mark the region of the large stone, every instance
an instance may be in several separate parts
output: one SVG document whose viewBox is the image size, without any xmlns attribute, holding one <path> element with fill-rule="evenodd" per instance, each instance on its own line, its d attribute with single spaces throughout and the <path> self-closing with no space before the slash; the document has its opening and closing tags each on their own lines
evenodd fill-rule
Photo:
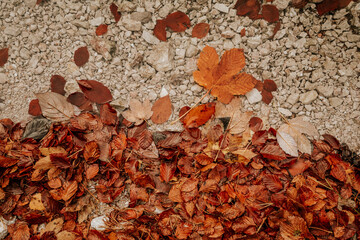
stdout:
<svg viewBox="0 0 360 240">
<path fill-rule="evenodd" d="M 160 42 L 160 40 L 156 38 L 153 34 L 149 32 L 144 30 L 142 34 L 142 38 L 147 42 L 150 44 L 159 44 Z"/>
<path fill-rule="evenodd" d="M 259 36 L 249 38 L 247 41 L 248 46 L 254 49 L 255 48 L 261 44 L 262 42 L 260 34 Z"/>
<path fill-rule="evenodd" d="M 149 12 L 135 12 L 133 13 L 132 13 L 130 17 L 131 17 L 132 20 L 137 21 L 143 23 L 149 22 L 151 19 L 151 13 Z"/>
<path fill-rule="evenodd" d="M 130 31 L 140 31 L 142 27 L 142 26 L 141 22 L 133 20 L 129 18 L 123 18 L 122 21 L 123 24 L 126 29 Z"/>
<path fill-rule="evenodd" d="M 288 6 L 291 1 L 292 0 L 275 0 L 273 3 L 279 10 L 283 10 Z"/>
<path fill-rule="evenodd" d="M 195 46 L 194 45 L 190 45 L 186 50 L 186 57 L 189 57 L 190 58 L 194 56 L 198 53 L 199 49 Z"/>
<path fill-rule="evenodd" d="M 324 96 L 325 97 L 330 97 L 332 94 L 334 90 L 334 87 L 332 86 L 317 86 L 316 88 L 320 95 Z"/>
<path fill-rule="evenodd" d="M 173 67 L 174 50 L 173 49 L 169 43 L 161 43 L 154 46 L 154 50 L 151 51 L 146 61 L 153 67 L 158 71 L 162 71 L 165 72 L 171 70 Z"/>
<path fill-rule="evenodd" d="M 230 12 L 229 11 L 229 7 L 224 4 L 218 3 L 216 3 L 213 7 L 221 12 L 226 13 Z"/>
<path fill-rule="evenodd" d="M 313 91 L 309 91 L 300 95 L 300 101 L 304 104 L 309 104 L 315 100 L 317 98 L 318 94 L 315 90 L 311 90 Z"/>
<path fill-rule="evenodd" d="M 17 36 L 21 33 L 20 29 L 14 26 L 9 26 L 5 28 L 4 31 L 4 32 L 6 35 Z"/>
<path fill-rule="evenodd" d="M 93 19 L 92 19 L 89 21 L 90 25 L 94 26 L 98 26 L 102 24 L 104 21 L 104 17 L 98 17 Z"/>
<path fill-rule="evenodd" d="M 300 95 L 298 93 L 294 93 L 292 94 L 288 97 L 286 101 L 291 104 L 293 105 L 298 102 L 299 98 Z"/>
<path fill-rule="evenodd" d="M 247 93 L 245 95 L 250 104 L 256 103 L 261 101 L 262 100 L 262 96 L 260 92 L 255 88 L 253 89 Z"/>
<path fill-rule="evenodd" d="M 331 106 L 335 108 L 339 106 L 343 103 L 343 100 L 341 98 L 335 97 L 333 97 L 329 99 L 329 102 Z"/>
</svg>

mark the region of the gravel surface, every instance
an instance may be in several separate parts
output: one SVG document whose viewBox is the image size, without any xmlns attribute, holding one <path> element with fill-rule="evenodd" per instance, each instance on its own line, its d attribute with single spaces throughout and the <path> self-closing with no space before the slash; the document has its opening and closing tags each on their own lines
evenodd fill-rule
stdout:
<svg viewBox="0 0 360 240">
<path fill-rule="evenodd" d="M 75 80 L 88 79 L 100 81 L 111 90 L 114 98 L 113 104 L 119 109 L 127 107 L 130 98 L 135 97 L 141 100 L 147 98 L 154 103 L 163 87 L 168 91 L 174 106 L 174 113 L 170 119 L 176 119 L 180 107 L 196 103 L 205 92 L 203 88 L 194 83 L 192 73 L 196 68 L 196 62 L 203 47 L 207 45 L 214 47 L 220 55 L 226 50 L 236 47 L 244 49 L 247 61 L 246 71 L 252 74 L 258 79 L 272 79 L 278 84 L 278 90 L 274 94 L 275 98 L 269 106 L 261 102 L 251 103 L 244 96 L 244 108 L 252 110 L 262 116 L 269 114 L 269 124 L 277 128 L 282 122 L 281 115 L 289 118 L 298 115 L 306 115 L 318 128 L 321 134 L 330 133 L 349 146 L 353 150 L 360 152 L 360 82 L 359 78 L 360 66 L 360 54 L 358 50 L 360 46 L 360 3 L 351 2 L 347 8 L 319 17 L 313 3 L 300 10 L 288 7 L 290 0 L 277 0 L 273 2 L 280 10 L 281 27 L 274 39 L 270 39 L 275 24 L 269 24 L 264 20 L 252 20 L 247 17 L 238 17 L 233 7 L 236 1 L 218 0 L 204 0 L 190 1 L 180 0 L 164 1 L 145 0 L 132 2 L 122 1 L 115 1 L 123 15 L 117 24 L 110 12 L 109 7 L 113 1 L 96 0 L 88 1 L 63 0 L 49 1 L 35 6 L 36 0 L 2 0 L 0 4 L 0 48 L 9 47 L 9 59 L 6 65 L 0 68 L 0 118 L 10 118 L 15 121 L 27 121 L 30 117 L 27 112 L 29 102 L 35 98 L 34 93 L 50 91 L 50 77 L 55 74 L 61 75 L 67 80 L 66 89 L 69 94 L 79 89 Z M 175 10 L 183 11 L 190 17 L 192 26 L 203 21 L 210 24 L 210 33 L 203 39 L 191 38 L 192 27 L 182 33 L 168 32 L 168 42 L 161 42 L 151 34 L 157 19 L 162 19 Z M 75 50 L 87 45 L 90 53 L 90 61 L 80 68 L 75 65 L 73 58 Z M 108 33 L 99 37 L 95 37 L 95 28 L 101 24 L 109 24 Z M 155 127 L 165 129 L 180 129 L 180 124 L 172 125 L 168 123 Z M 239 33 L 245 27 L 246 34 L 243 38 Z M 211 100 L 207 96 L 203 102 Z"/>
</svg>

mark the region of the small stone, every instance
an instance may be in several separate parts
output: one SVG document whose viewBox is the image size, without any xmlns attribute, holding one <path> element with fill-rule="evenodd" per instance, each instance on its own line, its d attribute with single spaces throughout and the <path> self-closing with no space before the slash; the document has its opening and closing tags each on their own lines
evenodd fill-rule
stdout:
<svg viewBox="0 0 360 240">
<path fill-rule="evenodd" d="M 86 29 L 90 28 L 89 27 L 89 22 L 87 21 L 82 21 L 75 19 L 77 20 L 74 20 L 71 22 L 74 26 L 79 27 Z M 99 26 L 101 24 L 100 22 Z"/>
<path fill-rule="evenodd" d="M 153 101 L 157 99 L 157 95 L 155 91 L 154 90 L 150 90 L 148 94 L 148 99 L 151 101 Z"/>
<path fill-rule="evenodd" d="M 324 75 L 324 74 L 321 68 L 320 68 L 316 69 L 316 70 L 312 72 L 311 79 L 312 82 L 314 82 L 319 79 L 325 76 Z"/>
<path fill-rule="evenodd" d="M 229 50 L 235 47 L 234 46 L 234 45 L 232 41 L 227 39 L 227 40 L 224 41 L 224 48 L 225 50 Z"/>
<path fill-rule="evenodd" d="M 296 104 L 298 102 L 299 98 L 300 95 L 298 93 L 294 93 L 292 94 L 287 98 L 286 102 L 290 103 L 292 105 Z"/>
<path fill-rule="evenodd" d="M 151 65 L 158 71 L 163 71 L 165 72 L 170 70 L 173 68 L 173 64 L 174 52 L 170 44 L 168 43 L 161 43 L 154 46 L 154 50 L 151 51 L 148 58 L 147 57 L 147 62 Z"/>
<path fill-rule="evenodd" d="M 42 72 L 43 74 L 44 68 L 41 66 L 40 66 L 36 68 L 34 72 L 35 74 L 40 75 Z"/>
<path fill-rule="evenodd" d="M 149 32 L 144 30 L 142 34 L 142 38 L 147 42 L 150 44 L 159 44 L 160 42 L 160 40 L 156 38 L 153 34 Z"/>
<path fill-rule="evenodd" d="M 261 44 L 262 43 L 261 36 L 257 36 L 255 37 L 250 37 L 247 41 L 248 46 L 254 49 L 255 48 Z"/>
<path fill-rule="evenodd" d="M 197 93 L 201 92 L 204 88 L 196 84 L 197 85 L 193 85 L 190 89 L 191 91 Z"/>
<path fill-rule="evenodd" d="M 104 222 L 108 221 L 108 218 L 105 216 L 98 216 L 100 217 L 93 218 L 91 221 L 91 228 L 95 229 L 99 231 L 104 231 L 107 227 L 106 228 L 106 223 Z"/>
<path fill-rule="evenodd" d="M 229 6 L 228 8 L 225 4 L 217 3 L 212 7 L 214 8 L 220 11 L 220 12 L 227 13 L 229 12 Z"/>
<path fill-rule="evenodd" d="M 331 97 L 333 98 L 329 98 L 329 102 L 331 106 L 335 108 L 339 106 L 343 103 L 343 100 L 341 98 L 335 97 Z"/>
<path fill-rule="evenodd" d="M 122 2 L 119 6 L 118 11 L 123 12 L 132 12 L 136 9 L 137 5 L 129 1 L 126 1 Z"/>
<path fill-rule="evenodd" d="M 287 109 L 283 108 L 278 108 L 278 111 L 282 114 L 287 117 L 291 117 L 292 116 L 292 112 Z"/>
<path fill-rule="evenodd" d="M 131 17 L 132 20 L 137 21 L 142 23 L 146 23 L 150 21 L 151 19 L 151 13 L 149 12 L 136 12 L 132 13 L 130 17 Z"/>
<path fill-rule="evenodd" d="M 187 86 L 185 85 L 181 85 L 180 84 L 179 89 L 183 94 L 187 89 Z"/>
<path fill-rule="evenodd" d="M 20 57 L 21 57 L 26 60 L 30 58 L 30 51 L 25 48 L 22 48 L 20 51 Z"/>
<path fill-rule="evenodd" d="M 255 88 L 253 89 L 247 93 L 245 95 L 250 104 L 256 103 L 261 101 L 262 100 L 262 96 L 260 92 Z"/>
<path fill-rule="evenodd" d="M 26 0 L 24 1 L 26 6 L 30 8 L 33 7 L 35 7 L 37 2 L 37 0 Z M 1 240 L 1 236 L 0 238 Z"/>
<path fill-rule="evenodd" d="M 132 31 L 140 31 L 142 27 L 142 26 L 141 22 L 132 20 L 133 19 L 127 18 L 123 18 L 122 21 L 122 23 L 127 30 Z"/>
<path fill-rule="evenodd" d="M 316 88 L 320 95 L 325 96 L 323 97 L 328 97 L 332 96 L 333 90 L 334 92 L 334 87 L 332 86 L 317 86 Z"/>
<path fill-rule="evenodd" d="M 288 6 L 291 1 L 292 0 L 276 0 L 272 3 L 280 10 L 283 10 Z"/>
<path fill-rule="evenodd" d="M 20 29 L 16 27 L 13 26 L 9 26 L 5 28 L 4 31 L 4 32 L 6 35 L 17 36 L 21 33 Z"/>
<path fill-rule="evenodd" d="M 172 10 L 173 9 L 173 5 L 171 4 L 165 4 L 159 11 L 158 13 L 161 18 L 165 18 Z"/>
<path fill-rule="evenodd" d="M 6 84 L 4 83 L 8 82 L 8 78 L 6 74 L 4 73 L 0 73 L 0 84 Z"/>
<path fill-rule="evenodd" d="M 37 65 L 39 61 L 39 58 L 35 55 L 33 55 L 30 60 L 29 63 L 29 68 L 35 69 L 35 68 Z"/>
<path fill-rule="evenodd" d="M 94 26 L 98 26 L 102 24 L 104 21 L 104 17 L 98 17 L 93 19 L 92 19 L 89 21 L 90 25 Z"/>
<path fill-rule="evenodd" d="M 186 57 L 190 57 L 188 58 L 195 56 L 198 52 L 199 51 L 198 48 L 193 45 L 191 45 L 187 48 L 186 53 Z"/>
<path fill-rule="evenodd" d="M 41 42 L 41 38 L 36 35 L 30 35 L 29 37 L 29 41 L 30 41 L 32 45 L 36 45 Z"/>
<path fill-rule="evenodd" d="M 164 97 L 168 95 L 169 95 L 169 94 L 165 87 L 162 87 L 160 94 L 160 97 Z"/>
<path fill-rule="evenodd" d="M 309 91 L 300 95 L 300 101 L 304 104 L 309 104 L 315 100 L 317 98 L 318 94 L 315 90 L 310 90 L 312 91 Z"/>
</svg>

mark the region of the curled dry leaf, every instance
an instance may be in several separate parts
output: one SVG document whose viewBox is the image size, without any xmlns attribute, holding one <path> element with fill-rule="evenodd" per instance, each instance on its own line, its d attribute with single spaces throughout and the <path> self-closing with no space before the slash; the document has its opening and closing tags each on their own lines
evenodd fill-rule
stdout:
<svg viewBox="0 0 360 240">
<path fill-rule="evenodd" d="M 33 116 L 40 116 L 42 113 L 41 108 L 39 104 L 39 100 L 37 99 L 33 99 L 29 104 L 29 106 L 28 113 Z"/>
<path fill-rule="evenodd" d="M 142 104 L 139 100 L 135 99 L 131 99 L 129 105 L 130 109 L 122 113 L 123 117 L 127 120 L 136 124 L 134 125 L 139 125 L 145 120 L 149 119 L 152 115 L 153 113 L 151 109 L 151 104 L 149 100 L 147 98 Z"/>
<path fill-rule="evenodd" d="M 270 23 L 273 23 L 278 21 L 279 19 L 279 11 L 276 6 L 272 5 L 263 5 L 262 8 L 262 15 L 264 19 Z"/>
<path fill-rule="evenodd" d="M 208 34 L 210 27 L 210 25 L 206 23 L 197 23 L 199 24 L 195 25 L 192 31 L 192 37 L 195 37 L 200 39 L 204 37 Z"/>
<path fill-rule="evenodd" d="M 171 101 L 169 95 L 166 95 L 166 96 L 159 98 L 154 104 L 151 109 L 153 113 L 153 114 L 151 117 L 151 119 L 154 123 L 159 124 L 163 123 L 167 121 L 171 115 L 172 111 L 172 106 Z"/>
<path fill-rule="evenodd" d="M 186 30 L 186 29 L 190 27 L 190 20 L 188 16 L 184 13 L 180 11 L 176 11 L 176 12 L 169 14 L 165 19 L 166 26 L 170 28 L 172 30 L 176 32 L 182 32 Z"/>
<path fill-rule="evenodd" d="M 184 125 L 185 128 L 196 128 L 204 124 L 211 118 L 215 111 L 215 103 L 206 103 L 208 104 L 203 104 L 198 106 L 194 108 L 184 117 L 181 120 Z"/>
<path fill-rule="evenodd" d="M 78 183 L 75 181 L 70 181 L 72 182 L 68 182 L 64 184 L 64 189 L 62 195 L 62 199 L 65 201 L 69 200 L 75 194 L 78 188 Z"/>
<path fill-rule="evenodd" d="M 41 109 L 43 116 L 44 116 L 49 119 L 55 121 L 63 121 L 68 120 L 72 117 L 74 116 L 74 107 L 71 103 L 67 102 L 66 97 L 63 96 L 57 93 L 51 92 L 47 92 L 49 93 L 40 93 L 36 94 L 37 99 L 38 98 Z"/>
<path fill-rule="evenodd" d="M 162 41 L 166 41 L 166 24 L 164 20 L 157 20 L 156 24 L 154 28 L 153 33 L 158 39 Z"/>
<path fill-rule="evenodd" d="M 0 49 L 0 67 L 4 66 L 6 63 L 8 59 L 8 50 L 10 49 L 6 48 L 2 48 L 4 49 Z"/>
<path fill-rule="evenodd" d="M 80 67 L 84 65 L 84 64 L 88 62 L 89 58 L 89 53 L 87 47 L 85 46 L 86 47 L 81 47 L 76 50 L 74 56 L 74 60 L 76 65 Z"/>
<path fill-rule="evenodd" d="M 209 90 L 213 96 L 217 97 L 220 102 L 227 104 L 231 101 L 234 95 L 243 95 L 251 90 L 255 86 L 256 82 L 255 78 L 248 74 L 243 72 L 239 73 L 245 67 L 245 57 L 242 49 L 232 49 L 224 53 L 220 62 L 219 63 L 219 58 L 214 48 L 207 46 L 201 51 L 197 66 L 198 64 L 199 71 L 195 71 L 193 75 L 195 82 Z"/>
<path fill-rule="evenodd" d="M 53 75 L 50 80 L 51 84 L 51 91 L 54 92 L 58 93 L 62 95 L 66 95 L 64 94 L 66 93 L 64 89 L 66 82 L 66 81 L 62 76 L 58 75 Z"/>
<path fill-rule="evenodd" d="M 81 90 L 87 98 L 91 101 L 99 104 L 103 104 L 112 101 L 112 96 L 110 90 L 100 82 L 93 80 L 77 80 L 78 84 Z"/>
<path fill-rule="evenodd" d="M 114 17 L 116 22 L 118 22 L 119 21 L 121 17 L 121 13 L 119 12 L 118 11 L 118 6 L 116 4 L 112 3 L 110 6 L 110 10 Z"/>
<path fill-rule="evenodd" d="M 99 36 L 106 34 L 108 29 L 108 25 L 104 24 L 99 25 L 96 29 L 96 35 Z"/>
</svg>

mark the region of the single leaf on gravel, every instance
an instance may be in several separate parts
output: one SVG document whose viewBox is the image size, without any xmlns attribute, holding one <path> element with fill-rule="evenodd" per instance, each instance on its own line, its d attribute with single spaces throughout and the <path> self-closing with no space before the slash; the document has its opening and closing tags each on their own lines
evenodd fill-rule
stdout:
<svg viewBox="0 0 360 240">
<path fill-rule="evenodd" d="M 297 144 L 292 136 L 284 132 L 278 131 L 277 130 L 276 137 L 280 147 L 289 155 L 297 157 L 298 155 L 298 149 Z"/>
<path fill-rule="evenodd" d="M 318 11 L 319 16 L 321 16 L 329 12 L 346 7 L 352 0 L 325 0 L 316 5 L 317 13 Z"/>
<path fill-rule="evenodd" d="M 41 108 L 39 104 L 39 100 L 37 99 L 33 99 L 29 104 L 29 106 L 28 113 L 33 116 L 40 116 L 42 113 Z"/>
<path fill-rule="evenodd" d="M 64 184 L 64 188 L 62 196 L 62 199 L 65 201 L 69 200 L 76 192 L 78 188 L 78 183 L 75 181 L 70 181 L 72 182 L 68 182 Z"/>
<path fill-rule="evenodd" d="M 242 49 L 232 49 L 225 52 L 220 62 L 218 64 L 218 56 L 214 48 L 206 46 L 200 54 L 200 57 L 197 64 L 199 69 L 200 70 L 193 73 L 194 81 L 209 90 L 213 96 L 217 97 L 220 102 L 227 104 L 231 101 L 234 95 L 243 95 L 251 90 L 256 85 L 256 79 L 252 76 L 244 72 L 238 73 L 245 67 L 245 57 Z"/>
<path fill-rule="evenodd" d="M 182 32 L 186 30 L 186 29 L 190 27 L 190 20 L 188 16 L 184 13 L 180 11 L 176 11 L 176 12 L 169 14 L 164 20 L 166 24 L 166 26 L 172 29 L 173 31 L 178 32 Z"/>
<path fill-rule="evenodd" d="M 66 93 L 64 89 L 66 82 L 66 81 L 63 76 L 57 75 L 53 75 L 50 80 L 51 84 L 51 91 L 54 92 L 58 93 L 62 95 L 65 95 Z"/>
<path fill-rule="evenodd" d="M 100 82 L 93 80 L 77 80 L 78 84 L 81 90 L 87 98 L 91 101 L 99 104 L 103 104 L 112 101 L 112 96 L 110 90 Z"/>
<path fill-rule="evenodd" d="M 136 124 L 134 125 L 140 125 L 143 121 L 148 119 L 152 116 L 153 112 L 151 109 L 151 104 L 149 100 L 147 98 L 142 104 L 139 100 L 135 99 L 131 99 L 129 105 L 130 109 L 122 113 L 123 117 L 127 120 Z"/>
<path fill-rule="evenodd" d="M 156 24 L 154 28 L 153 33 L 158 39 L 162 41 L 166 41 L 166 22 L 163 20 L 157 20 Z"/>
<path fill-rule="evenodd" d="M 114 17 L 116 22 L 118 22 L 119 21 L 121 17 L 121 13 L 119 12 L 118 11 L 118 6 L 116 4 L 112 3 L 110 6 L 110 10 Z"/>
<path fill-rule="evenodd" d="M 74 105 L 78 107 L 82 110 L 88 111 L 92 111 L 93 109 L 91 101 L 83 94 L 85 93 L 79 92 L 74 92 L 68 96 L 67 101 Z"/>
<path fill-rule="evenodd" d="M 84 65 L 84 64 L 88 62 L 89 58 L 89 53 L 87 47 L 85 46 L 86 47 L 81 47 L 76 50 L 74 56 L 74 60 L 76 65 L 80 67 Z"/>
<path fill-rule="evenodd" d="M 104 24 L 99 25 L 96 29 L 96 35 L 99 36 L 106 34 L 108 29 L 108 25 Z"/>
<path fill-rule="evenodd" d="M 250 19 L 257 19 L 261 18 L 261 15 L 259 15 L 260 7 L 260 2 L 257 0 L 238 0 L 235 5 L 233 9 L 237 9 L 237 15 L 244 16 L 249 16 Z"/>
<path fill-rule="evenodd" d="M 0 67 L 4 66 L 6 63 L 8 59 L 8 50 L 10 49 L 6 48 L 4 48 L 0 50 Z"/>
<path fill-rule="evenodd" d="M 215 112 L 215 103 L 206 103 L 208 104 L 203 104 L 198 106 L 194 108 L 184 117 L 181 120 L 184 125 L 185 128 L 196 128 L 204 124 L 212 117 Z"/>
<path fill-rule="evenodd" d="M 172 106 L 171 101 L 169 95 L 167 95 L 165 96 L 160 98 L 156 101 L 152 107 L 153 114 L 151 118 L 151 119 L 154 123 L 159 124 L 163 123 L 167 121 L 171 115 L 172 111 Z"/>
<path fill-rule="evenodd" d="M 64 121 L 68 120 L 72 117 L 74 116 L 74 107 L 71 103 L 67 102 L 66 97 L 63 96 L 57 93 L 51 92 L 47 92 L 49 93 L 41 93 L 35 94 L 39 101 L 39 105 L 40 105 L 43 116 L 44 116 L 49 119 L 55 121 Z"/>
<path fill-rule="evenodd" d="M 272 5 L 263 5 L 262 8 L 262 15 L 264 19 L 270 23 L 273 23 L 278 21 L 279 19 L 279 11 L 276 6 Z"/>
<path fill-rule="evenodd" d="M 210 25 L 206 23 L 199 23 L 195 25 L 192 31 L 192 37 L 195 37 L 200 39 L 204 37 L 208 34 L 210 27 Z"/>
</svg>

